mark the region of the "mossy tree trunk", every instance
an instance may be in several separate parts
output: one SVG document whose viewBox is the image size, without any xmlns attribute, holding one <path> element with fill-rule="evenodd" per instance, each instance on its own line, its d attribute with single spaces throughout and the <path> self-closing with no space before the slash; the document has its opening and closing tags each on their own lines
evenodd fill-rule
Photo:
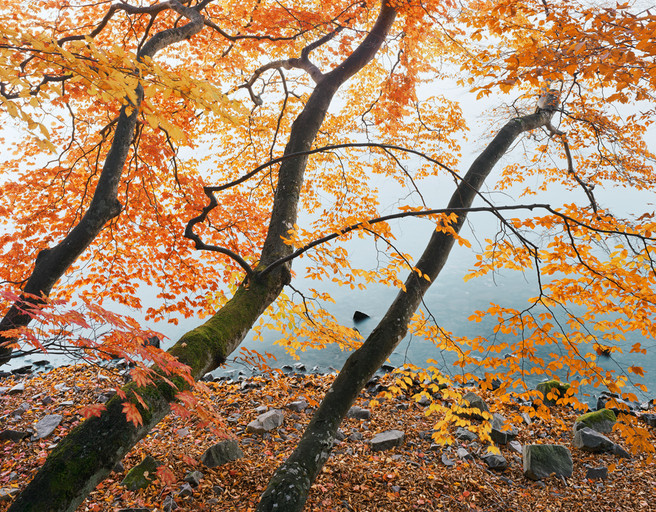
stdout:
<svg viewBox="0 0 656 512">
<path fill-rule="evenodd" d="M 143 87 L 139 84 L 136 89 L 136 100 L 132 103 L 124 106 L 120 111 L 111 145 L 104 163 L 88 209 L 78 223 L 57 245 L 39 252 L 34 267 L 23 288 L 21 298 L 11 306 L 0 322 L 0 366 L 10 361 L 12 350 L 10 346 L 16 342 L 16 338 L 1 335 L 6 331 L 28 325 L 32 318 L 24 310 L 39 303 L 41 297 L 49 295 L 55 285 L 93 241 L 109 221 L 120 214 L 122 207 L 117 197 L 119 184 L 134 135 L 139 114 L 139 110 L 144 94 Z M 202 30 L 205 20 L 196 9 L 189 8 L 173 1 L 171 8 L 190 21 L 185 25 L 159 32 L 149 39 L 137 54 L 138 61 L 153 57 L 158 51 L 176 43 L 186 40 Z M 130 10 L 128 5 L 123 9 Z"/>
<path fill-rule="evenodd" d="M 314 415 L 301 440 L 292 454 L 275 472 L 261 498 L 256 512 L 272 512 L 276 511 L 297 512 L 302 510 L 312 484 L 330 455 L 337 430 L 361 390 L 377 370 L 387 359 L 405 336 L 411 318 L 429 287 L 434 282 L 447 260 L 455 239 L 444 231 L 435 231 L 415 267 L 431 279 L 427 280 L 417 272 L 412 272 L 405 282 L 405 291 L 400 291 L 385 315 L 360 348 L 351 354 Z M 460 211 L 470 208 L 483 183 L 494 166 L 521 133 L 546 125 L 553 114 L 545 110 L 534 114 L 514 119 L 507 123 L 488 146 L 474 162 L 452 196 L 447 208 Z M 466 218 L 466 213 L 461 213 L 452 225 L 455 232 L 459 232 Z"/>
<path fill-rule="evenodd" d="M 127 421 L 122 409 L 122 401 L 117 396 L 110 400 L 101 416 L 87 420 L 73 430 L 58 444 L 34 478 L 11 505 L 8 512 L 47 512 L 74 511 L 96 485 L 103 480 L 134 444 L 146 435 L 168 412 L 177 390 L 162 382 L 157 385 L 139 388 L 138 392 L 147 405 L 147 410 L 137 404 L 144 424 L 137 427 Z M 296 222 L 298 203 L 308 156 L 300 156 L 283 161 L 280 167 L 270 223 L 260 263 L 248 280 L 243 283 L 228 302 L 204 324 L 184 335 L 169 351 L 190 368 L 193 377 L 197 379 L 222 364 L 230 353 L 237 348 L 258 317 L 275 300 L 290 277 L 289 262 L 282 264 L 263 274 L 261 270 L 291 253 L 292 248 L 281 239 Z M 330 72 L 322 75 L 304 108 L 293 124 L 284 154 L 290 154 L 310 149 L 327 112 L 334 95 L 342 84 L 368 64 L 379 50 L 393 23 L 396 13 L 394 9 L 383 2 L 377 21 L 363 41 L 346 60 Z M 129 383 L 128 390 L 135 385 Z"/>
</svg>

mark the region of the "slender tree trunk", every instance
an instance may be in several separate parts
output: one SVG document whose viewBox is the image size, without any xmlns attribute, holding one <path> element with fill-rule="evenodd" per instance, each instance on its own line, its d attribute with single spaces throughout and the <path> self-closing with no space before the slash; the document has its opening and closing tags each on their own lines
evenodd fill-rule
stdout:
<svg viewBox="0 0 656 512">
<path fill-rule="evenodd" d="M 58 444 L 34 478 L 11 505 L 8 512 L 72 512 L 123 457 L 132 446 L 149 432 L 169 411 L 169 403 L 175 398 L 176 390 L 162 382 L 137 390 L 148 406 L 147 410 L 137 404 L 144 425 L 137 427 L 127 421 L 122 411 L 122 402 L 117 396 L 110 400 L 101 416 L 87 420 L 73 430 Z M 251 278 L 239 287 L 232 299 L 204 324 L 184 335 L 169 351 L 182 362 L 190 366 L 193 378 L 198 378 L 223 363 L 228 355 L 239 345 L 250 328 L 268 305 L 273 302 L 289 279 L 289 262 L 264 275 L 257 273 L 269 264 L 291 253 L 292 247 L 285 244 L 282 238 L 296 221 L 298 203 L 307 161 L 307 156 L 287 160 L 280 167 L 269 230 L 263 248 L 261 262 Z M 383 3 L 376 24 L 355 51 L 339 66 L 322 77 L 292 127 L 285 153 L 298 152 L 310 148 L 324 119 L 333 96 L 342 84 L 372 60 L 385 39 L 394 21 L 396 12 L 393 8 Z M 134 389 L 134 384 L 129 384 L 126 390 Z"/>
<path fill-rule="evenodd" d="M 430 282 L 413 271 L 405 282 L 405 291 L 400 291 L 385 315 L 360 348 L 349 357 L 314 415 L 301 440 L 292 454 L 275 472 L 257 507 L 257 512 L 298 512 L 302 510 L 313 482 L 330 455 L 337 429 L 363 387 L 386 360 L 405 336 L 411 317 L 418 307 L 425 293 L 437 277 L 446 262 L 455 239 L 443 231 L 435 231 L 416 266 L 421 272 L 430 277 Z M 494 166 L 521 133 L 545 125 L 551 117 L 551 112 L 542 111 L 534 114 L 514 119 L 507 123 L 488 146 L 474 162 L 450 199 L 448 209 L 467 209 L 471 206 L 483 183 Z M 452 227 L 459 232 L 466 218 L 466 214 L 460 214 Z"/>
<path fill-rule="evenodd" d="M 1 335 L 6 331 L 28 325 L 32 319 L 24 310 L 39 303 L 41 297 L 48 296 L 57 282 L 91 243 L 110 220 L 120 214 L 122 207 L 117 197 L 120 180 L 134 134 L 140 107 L 144 95 L 142 85 L 136 87 L 136 101 L 121 108 L 111 146 L 105 161 L 89 207 L 78 224 L 54 247 L 40 251 L 36 259 L 34 268 L 26 283 L 19 301 L 13 304 L 0 322 L 0 366 L 9 361 L 12 351 L 11 346 L 16 342 L 15 338 Z M 191 21 L 182 26 L 162 31 L 154 35 L 142 48 L 137 57 L 138 61 L 154 56 L 161 49 L 189 38 L 200 31 L 204 24 L 204 19 L 197 10 L 182 6 L 178 1 L 172 1 L 170 7 Z"/>
</svg>

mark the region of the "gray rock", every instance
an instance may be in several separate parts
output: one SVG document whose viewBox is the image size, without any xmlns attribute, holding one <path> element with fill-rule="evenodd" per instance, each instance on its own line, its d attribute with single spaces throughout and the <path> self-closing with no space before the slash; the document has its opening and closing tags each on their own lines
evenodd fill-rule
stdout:
<svg viewBox="0 0 656 512">
<path fill-rule="evenodd" d="M 243 457 L 243 453 L 240 448 L 238 442 L 235 440 L 224 440 L 207 449 L 201 457 L 201 462 L 207 467 L 211 468 L 219 466 L 231 461 L 237 460 Z"/>
<path fill-rule="evenodd" d="M 506 419 L 502 415 L 495 413 L 491 423 L 492 428 L 491 431 L 490 436 L 493 441 L 498 444 L 505 445 L 512 441 L 517 437 L 518 433 L 517 429 L 507 423 Z"/>
<path fill-rule="evenodd" d="M 273 409 L 259 416 L 247 425 L 246 430 L 247 433 L 262 434 L 271 431 L 283 424 L 284 419 L 284 415 L 281 410 Z"/>
<path fill-rule="evenodd" d="M 621 446 L 617 444 L 614 444 L 612 450 L 613 453 L 618 456 L 622 458 L 631 458 L 631 455 Z"/>
<path fill-rule="evenodd" d="M 430 405 L 432 402 L 432 401 L 429 397 L 425 395 L 421 395 L 421 396 L 417 402 L 417 404 L 425 407 Z"/>
<path fill-rule="evenodd" d="M 508 468 L 508 462 L 503 455 L 497 454 L 490 454 L 483 457 L 482 458 L 486 464 L 491 470 L 502 471 Z"/>
<path fill-rule="evenodd" d="M 347 417 L 355 419 L 366 420 L 370 419 L 371 415 L 371 411 L 367 409 L 362 408 L 358 406 L 352 406 L 347 413 Z"/>
<path fill-rule="evenodd" d="M 404 441 L 404 432 L 397 430 L 391 430 L 375 435 L 370 442 L 372 451 L 381 451 L 390 449 L 394 447 L 402 445 Z"/>
<path fill-rule="evenodd" d="M 456 452 L 457 456 L 461 459 L 466 460 L 473 460 L 473 456 L 465 448 L 459 447 Z"/>
<path fill-rule="evenodd" d="M 22 393 L 25 391 L 25 384 L 22 382 L 15 385 L 7 391 L 7 394 L 12 395 Z"/>
<path fill-rule="evenodd" d="M 571 477 L 573 470 L 573 463 L 570 451 L 566 447 L 559 445 L 534 445 L 524 445 L 523 454 L 523 472 L 526 477 L 533 480 L 539 480 L 548 477 L 553 474 L 558 477 Z"/>
<path fill-rule="evenodd" d="M 467 442 L 475 441 L 478 437 L 477 435 L 469 430 L 462 427 L 457 427 L 454 436 L 458 439 L 464 441 L 469 441 Z"/>
<path fill-rule="evenodd" d="M 178 492 L 178 496 L 186 497 L 194 495 L 193 494 L 193 490 L 190 484 L 188 483 L 184 483 Z"/>
<path fill-rule="evenodd" d="M 200 484 L 200 482 L 203 477 L 204 476 L 202 472 L 198 471 L 190 471 L 183 479 L 184 482 L 188 483 L 193 487 L 198 487 Z"/>
<path fill-rule="evenodd" d="M 254 412 L 259 415 L 260 415 L 268 411 L 269 410 L 268 406 L 266 406 L 262 405 L 255 408 Z"/>
<path fill-rule="evenodd" d="M 118 509 L 117 512 L 152 512 L 152 510 L 148 508 L 138 507 L 136 508 L 132 507 L 128 507 L 130 508 L 126 508 Z"/>
<path fill-rule="evenodd" d="M 0 434 L 0 441 L 10 440 L 8 441 L 18 442 L 30 436 L 32 433 L 25 431 L 20 431 L 5 429 Z"/>
<path fill-rule="evenodd" d="M 350 434 L 348 438 L 351 441 L 361 441 L 363 438 L 363 434 L 359 432 L 354 432 Z"/>
<path fill-rule="evenodd" d="M 155 480 L 157 468 L 163 464 L 151 456 L 146 456 L 141 463 L 131 469 L 120 484 L 129 490 L 133 491 L 147 487 Z"/>
<path fill-rule="evenodd" d="M 596 411 L 590 412 L 582 415 L 576 418 L 574 426 L 574 432 L 586 427 L 601 433 L 609 433 L 611 432 L 616 421 L 616 415 L 611 409 L 602 409 Z"/>
<path fill-rule="evenodd" d="M 444 453 L 442 453 L 441 458 L 442 463 L 446 466 L 448 467 L 452 467 L 455 466 L 456 462 L 451 459 Z"/>
<path fill-rule="evenodd" d="M 574 445 L 582 450 L 592 452 L 607 452 L 613 450 L 614 444 L 610 439 L 596 431 L 584 426 L 581 430 L 576 431 L 574 438 Z"/>
<path fill-rule="evenodd" d="M 652 427 L 656 427 L 656 414 L 650 413 L 645 413 L 640 416 L 640 420 L 647 424 L 647 425 Z"/>
<path fill-rule="evenodd" d="M 163 512 L 171 512 L 179 508 L 177 504 L 171 495 L 169 495 L 164 498 L 162 506 Z"/>
<path fill-rule="evenodd" d="M 462 397 L 464 404 L 463 402 L 462 406 L 474 410 L 470 413 L 464 415 L 464 416 L 480 420 L 484 419 L 480 413 L 489 413 L 490 411 L 488 406 L 482 398 L 472 392 L 468 392 Z"/>
<path fill-rule="evenodd" d="M 305 400 L 298 400 L 288 404 L 287 408 L 295 412 L 301 412 L 307 408 L 309 403 Z"/>
<path fill-rule="evenodd" d="M 34 425 L 36 432 L 33 438 L 36 440 L 44 438 L 50 435 L 55 429 L 59 425 L 63 418 L 63 416 L 59 414 L 55 414 L 51 415 L 48 415 L 43 418 Z"/>
<path fill-rule="evenodd" d="M 113 472 L 120 473 L 124 472 L 125 469 L 123 464 L 121 460 L 114 465 L 114 466 L 112 470 Z"/>
<path fill-rule="evenodd" d="M 50 396 L 48 395 L 44 397 L 41 399 L 42 405 L 46 406 L 52 403 L 53 402 L 53 398 Z"/>
<path fill-rule="evenodd" d="M 521 443 L 515 440 L 509 442 L 509 446 L 511 450 L 519 454 L 523 454 L 523 447 Z"/>
<path fill-rule="evenodd" d="M 597 480 L 599 479 L 604 480 L 608 478 L 608 468 L 603 466 L 595 468 L 586 466 L 586 479 L 593 480 Z"/>
</svg>

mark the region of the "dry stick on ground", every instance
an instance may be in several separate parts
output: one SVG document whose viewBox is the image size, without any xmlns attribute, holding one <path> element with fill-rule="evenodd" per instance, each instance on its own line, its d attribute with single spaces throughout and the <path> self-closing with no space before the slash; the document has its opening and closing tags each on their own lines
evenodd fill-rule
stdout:
<svg viewBox="0 0 656 512">
<path fill-rule="evenodd" d="M 138 388 L 138 393 L 148 408 L 134 402 L 142 416 L 143 424 L 138 427 L 127 421 L 122 409 L 123 402 L 117 395 L 107 403 L 107 409 L 98 417 L 90 418 L 75 429 L 57 445 L 35 477 L 8 508 L 10 512 L 29 512 L 74 511 L 94 487 L 108 475 L 118 461 L 167 414 L 178 390 L 162 381 L 154 385 Z M 308 157 L 305 155 L 284 161 L 281 165 L 268 234 L 264 244 L 260 263 L 246 283 L 239 287 L 234 296 L 204 324 L 184 335 L 168 352 L 190 367 L 193 378 L 198 378 L 222 364 L 228 355 L 237 348 L 253 324 L 266 308 L 279 294 L 290 278 L 289 263 L 280 265 L 273 271 L 261 276 L 257 273 L 270 263 L 288 255 L 293 249 L 282 241 L 290 226 L 296 222 L 298 202 Z M 336 68 L 325 74 L 308 99 L 307 103 L 293 124 L 285 153 L 295 153 L 309 150 L 324 119 L 334 95 L 342 84 L 362 69 L 374 58 L 393 24 L 396 14 L 396 10 L 383 2 L 377 21 L 360 45 Z M 125 387 L 129 393 L 137 388 L 133 382 Z M 175 382 L 182 388 L 184 383 L 179 379 Z"/>
<path fill-rule="evenodd" d="M 274 474 L 257 507 L 257 512 L 271 512 L 276 511 L 297 512 L 302 510 L 312 484 L 330 455 L 337 429 L 364 385 L 391 354 L 405 335 L 411 318 L 429 287 L 435 280 L 446 262 L 455 240 L 453 236 L 443 231 L 435 231 L 417 265 L 405 282 L 405 291 L 400 291 L 385 315 L 360 348 L 349 357 L 312 419 L 296 449 Z M 545 126 L 554 114 L 550 111 L 542 110 L 534 114 L 516 118 L 508 122 L 474 162 L 452 196 L 447 208 L 455 210 L 470 208 L 473 201 L 493 167 L 521 133 Z M 451 226 L 457 234 L 466 220 L 466 213 L 461 213 Z"/>
<path fill-rule="evenodd" d="M 89 207 L 80 221 L 67 235 L 64 239 L 52 248 L 41 250 L 36 259 L 34 268 L 23 289 L 21 299 L 12 305 L 0 323 L 0 366 L 10 360 L 12 351 L 11 347 L 16 341 L 15 337 L 1 335 L 1 333 L 30 324 L 31 318 L 25 311 L 30 305 L 38 302 L 38 298 L 49 295 L 53 287 L 96 237 L 109 221 L 120 214 L 122 207 L 117 198 L 119 184 L 134 134 L 140 107 L 144 93 L 142 85 L 138 85 L 135 91 L 136 101 L 125 105 L 120 111 L 111 146 L 105 161 Z M 172 9 L 190 20 L 186 25 L 161 31 L 156 34 L 145 43 L 137 55 L 138 62 L 152 57 L 161 49 L 189 38 L 203 29 L 203 18 L 197 10 L 186 7 L 174 0 L 168 3 Z M 113 13 L 118 7 L 113 6 L 109 12 Z"/>
</svg>

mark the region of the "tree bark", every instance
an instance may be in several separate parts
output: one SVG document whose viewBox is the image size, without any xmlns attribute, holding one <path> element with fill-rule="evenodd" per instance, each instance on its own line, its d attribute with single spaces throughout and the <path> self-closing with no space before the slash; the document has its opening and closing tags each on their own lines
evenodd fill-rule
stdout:
<svg viewBox="0 0 656 512">
<path fill-rule="evenodd" d="M 10 346 L 16 342 L 15 338 L 1 335 L 8 330 L 26 326 L 31 322 L 31 316 L 25 312 L 26 308 L 38 304 L 42 296 L 48 296 L 56 283 L 90 244 L 110 220 L 120 214 L 122 207 L 117 197 L 120 180 L 134 134 L 139 112 L 139 108 L 143 99 L 143 88 L 139 84 L 136 89 L 136 103 L 123 106 L 120 111 L 114 136 L 89 207 L 78 224 L 70 231 L 64 239 L 52 248 L 40 251 L 36 259 L 34 268 L 26 283 L 19 300 L 13 304 L 0 322 L 0 366 L 8 362 L 11 356 L 12 350 Z M 137 60 L 141 61 L 145 58 L 151 58 L 161 49 L 189 38 L 200 31 L 204 25 L 204 19 L 197 10 L 184 6 L 174 0 L 170 2 L 172 9 L 191 20 L 187 24 L 159 32 L 146 42 L 137 55 Z"/>
<path fill-rule="evenodd" d="M 444 231 L 435 231 L 416 266 L 421 273 L 429 276 L 430 281 L 425 279 L 417 272 L 412 272 L 405 282 L 405 291 L 400 291 L 383 318 L 361 346 L 348 359 L 314 415 L 301 440 L 292 454 L 275 472 L 262 496 L 256 512 L 298 512 L 302 510 L 312 484 L 330 455 L 337 430 L 361 390 L 377 370 L 388 358 L 406 334 L 409 322 L 429 287 L 436 279 L 447 260 L 455 239 Z M 544 110 L 534 114 L 514 119 L 508 122 L 474 162 L 450 199 L 447 209 L 467 209 L 471 206 L 482 185 L 494 166 L 521 133 L 543 126 L 550 120 L 552 113 Z M 452 227 L 459 232 L 466 218 L 466 214 L 460 214 Z"/>
<path fill-rule="evenodd" d="M 122 400 L 116 396 L 107 403 L 107 410 L 98 417 L 87 420 L 73 430 L 60 442 L 33 479 L 11 505 L 8 512 L 49 512 L 74 511 L 96 485 L 103 480 L 134 444 L 146 435 L 168 412 L 177 390 L 162 382 L 137 390 L 148 406 L 147 410 L 136 403 L 143 420 L 143 426 L 136 427 L 127 421 L 122 409 Z M 290 253 L 293 249 L 281 239 L 296 222 L 298 203 L 308 156 L 286 160 L 280 167 L 269 230 L 263 247 L 261 260 L 252 277 L 240 286 L 231 300 L 204 324 L 184 335 L 168 352 L 190 367 L 192 375 L 196 379 L 219 366 L 238 345 L 263 311 L 275 300 L 290 277 L 288 262 L 263 275 L 259 273 L 270 263 Z M 372 29 L 355 51 L 341 64 L 321 79 L 310 96 L 306 105 L 293 124 L 285 154 L 310 148 L 324 119 L 333 96 L 342 84 L 368 64 L 374 57 L 392 26 L 396 13 L 394 9 L 383 2 L 377 21 Z M 134 390 L 134 384 L 128 384 L 125 391 Z"/>
</svg>

